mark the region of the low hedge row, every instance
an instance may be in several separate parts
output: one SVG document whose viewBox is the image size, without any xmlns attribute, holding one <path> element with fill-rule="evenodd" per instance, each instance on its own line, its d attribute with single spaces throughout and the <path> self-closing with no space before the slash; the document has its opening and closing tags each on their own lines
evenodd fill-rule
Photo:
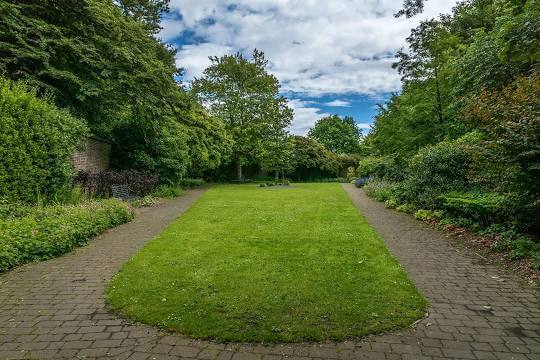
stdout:
<svg viewBox="0 0 540 360">
<path fill-rule="evenodd" d="M 134 217 L 129 205 L 115 199 L 109 199 L 100 201 L 91 201 L 76 205 L 58 205 L 28 208 L 23 212 L 8 214 L 0 220 L 0 272 L 8 270 L 18 265 L 33 261 L 48 259 L 70 251 L 75 247 L 84 245 L 93 237 L 112 227 L 128 222 Z M 4 209 L 7 214 L 10 209 Z"/>
</svg>

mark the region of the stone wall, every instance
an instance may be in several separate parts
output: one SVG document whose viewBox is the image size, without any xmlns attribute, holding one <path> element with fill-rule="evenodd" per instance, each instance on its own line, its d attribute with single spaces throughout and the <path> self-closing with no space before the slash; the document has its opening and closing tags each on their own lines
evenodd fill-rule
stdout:
<svg viewBox="0 0 540 360">
<path fill-rule="evenodd" d="M 83 151 L 75 153 L 72 157 L 72 164 L 75 171 L 85 171 L 96 172 L 108 170 L 110 167 L 111 143 L 94 138 L 87 138 L 86 146 Z"/>
</svg>

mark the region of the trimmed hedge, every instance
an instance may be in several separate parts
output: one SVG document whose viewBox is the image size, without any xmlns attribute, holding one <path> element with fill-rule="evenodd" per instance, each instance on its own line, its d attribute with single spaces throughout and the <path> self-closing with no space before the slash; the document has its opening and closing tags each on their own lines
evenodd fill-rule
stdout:
<svg viewBox="0 0 540 360">
<path fill-rule="evenodd" d="M 47 200 L 52 199 L 70 187 L 72 175 L 70 157 L 87 133 L 87 128 L 83 121 L 72 116 L 68 111 L 56 108 L 48 98 L 42 99 L 37 97 L 35 91 L 23 83 L 17 83 L 0 78 L 0 197 L 16 202 L 34 203 L 43 199 Z"/>
<path fill-rule="evenodd" d="M 70 251 L 75 247 L 84 245 L 93 237 L 112 227 L 128 222 L 134 217 L 129 205 L 115 199 L 108 200 L 86 202 L 79 205 L 58 205 L 32 208 L 28 207 L 18 213 L 12 205 L 0 205 L 1 212 L 5 215 L 0 221 L 0 272 L 8 270 L 18 265 L 33 261 L 48 259 Z"/>
</svg>

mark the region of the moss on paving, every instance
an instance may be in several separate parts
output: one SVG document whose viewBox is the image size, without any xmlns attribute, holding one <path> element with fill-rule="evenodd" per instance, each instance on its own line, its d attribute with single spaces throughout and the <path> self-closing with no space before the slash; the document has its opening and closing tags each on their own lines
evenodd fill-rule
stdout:
<svg viewBox="0 0 540 360">
<path fill-rule="evenodd" d="M 424 315 L 426 303 L 375 232 L 353 205 L 339 184 L 297 184 L 289 189 L 260 188 L 254 185 L 226 185 L 213 187 L 189 210 L 127 263 L 113 279 L 108 290 L 108 300 L 111 306 L 132 319 L 174 330 L 190 336 L 221 341 L 272 342 L 286 342 L 338 340 L 405 327 Z"/>
</svg>

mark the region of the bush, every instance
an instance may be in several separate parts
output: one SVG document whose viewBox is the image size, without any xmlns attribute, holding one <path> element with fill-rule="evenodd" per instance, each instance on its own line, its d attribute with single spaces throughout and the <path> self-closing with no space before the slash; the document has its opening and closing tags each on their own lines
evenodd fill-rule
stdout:
<svg viewBox="0 0 540 360">
<path fill-rule="evenodd" d="M 418 152 L 409 162 L 409 170 L 408 175 L 402 187 L 404 200 L 413 204 L 419 207 L 431 209 L 436 208 L 437 197 L 451 191 L 459 191 L 465 188 L 467 181 L 468 166 L 470 161 L 468 153 L 463 145 L 462 141 L 444 141 L 437 144 L 428 146 L 421 148 Z"/>
<path fill-rule="evenodd" d="M 74 117 L 67 111 L 56 108 L 48 98 L 44 99 L 37 98 L 35 91 L 22 83 L 12 82 L 0 77 L 0 196 L 15 202 L 35 203 L 39 198 L 47 200 L 71 186 L 72 171 L 70 163 L 70 157 L 87 134 L 87 127 L 82 121 Z"/>
<path fill-rule="evenodd" d="M 510 243 L 510 251 L 509 255 L 510 259 L 515 260 L 524 258 L 529 257 L 534 258 L 540 256 L 540 244 L 536 243 L 530 239 L 525 237 L 521 237 Z"/>
<path fill-rule="evenodd" d="M 414 213 L 414 217 L 419 220 L 424 221 L 428 221 L 441 220 L 444 216 L 444 212 L 442 211 L 438 211 L 422 209 L 419 209 Z"/>
<path fill-rule="evenodd" d="M 391 199 L 398 185 L 397 183 L 385 180 L 377 179 L 370 179 L 364 186 L 363 188 L 366 194 L 371 197 L 379 201 L 385 201 Z"/>
<path fill-rule="evenodd" d="M 468 192 L 452 192 L 437 198 L 441 201 L 442 207 L 454 215 L 467 217 L 481 222 L 482 224 L 501 223 L 508 221 L 510 218 L 510 207 L 507 199 L 504 195 L 492 192 L 474 191 Z"/>
<path fill-rule="evenodd" d="M 410 214 L 413 214 L 417 209 L 413 204 L 405 203 L 395 207 L 398 211 Z"/>
<path fill-rule="evenodd" d="M 109 197 L 111 194 L 111 186 L 114 185 L 123 184 L 128 185 L 131 193 L 141 197 L 149 194 L 156 186 L 158 182 L 158 177 L 150 173 L 146 172 L 128 170 L 126 171 L 85 172 L 79 172 L 75 179 L 75 184 L 80 184 L 86 193 L 92 196 L 103 197 Z"/>
<path fill-rule="evenodd" d="M 177 182 L 176 185 L 183 188 L 192 188 L 202 186 L 206 184 L 206 182 L 202 179 L 193 179 L 185 178 L 187 179 L 182 179 Z"/>
<path fill-rule="evenodd" d="M 182 188 L 173 186 L 161 185 L 160 185 L 152 192 L 152 196 L 154 197 L 161 198 L 172 198 L 181 196 L 184 194 L 184 190 Z"/>
<path fill-rule="evenodd" d="M 372 156 L 361 159 L 357 171 L 357 175 L 362 178 L 369 177 L 375 177 L 381 179 L 392 181 L 398 181 L 403 180 L 406 170 L 404 165 L 398 158 L 391 156 L 378 157 Z"/>
<path fill-rule="evenodd" d="M 101 233 L 107 229 L 129 221 L 133 218 L 133 214 L 128 205 L 116 199 L 111 199 L 100 201 L 93 201 L 78 205 L 57 205 L 41 207 L 27 208 L 24 213 L 14 214 L 9 218 L 0 219 L 0 271 L 5 271 L 23 263 L 51 258 L 67 252 L 78 246 L 84 245 L 93 237 Z"/>
<path fill-rule="evenodd" d="M 147 195 L 145 196 L 137 199 L 131 202 L 131 205 L 135 208 L 147 207 L 151 207 L 157 204 L 158 200 L 155 196 L 151 195 Z"/>
</svg>

